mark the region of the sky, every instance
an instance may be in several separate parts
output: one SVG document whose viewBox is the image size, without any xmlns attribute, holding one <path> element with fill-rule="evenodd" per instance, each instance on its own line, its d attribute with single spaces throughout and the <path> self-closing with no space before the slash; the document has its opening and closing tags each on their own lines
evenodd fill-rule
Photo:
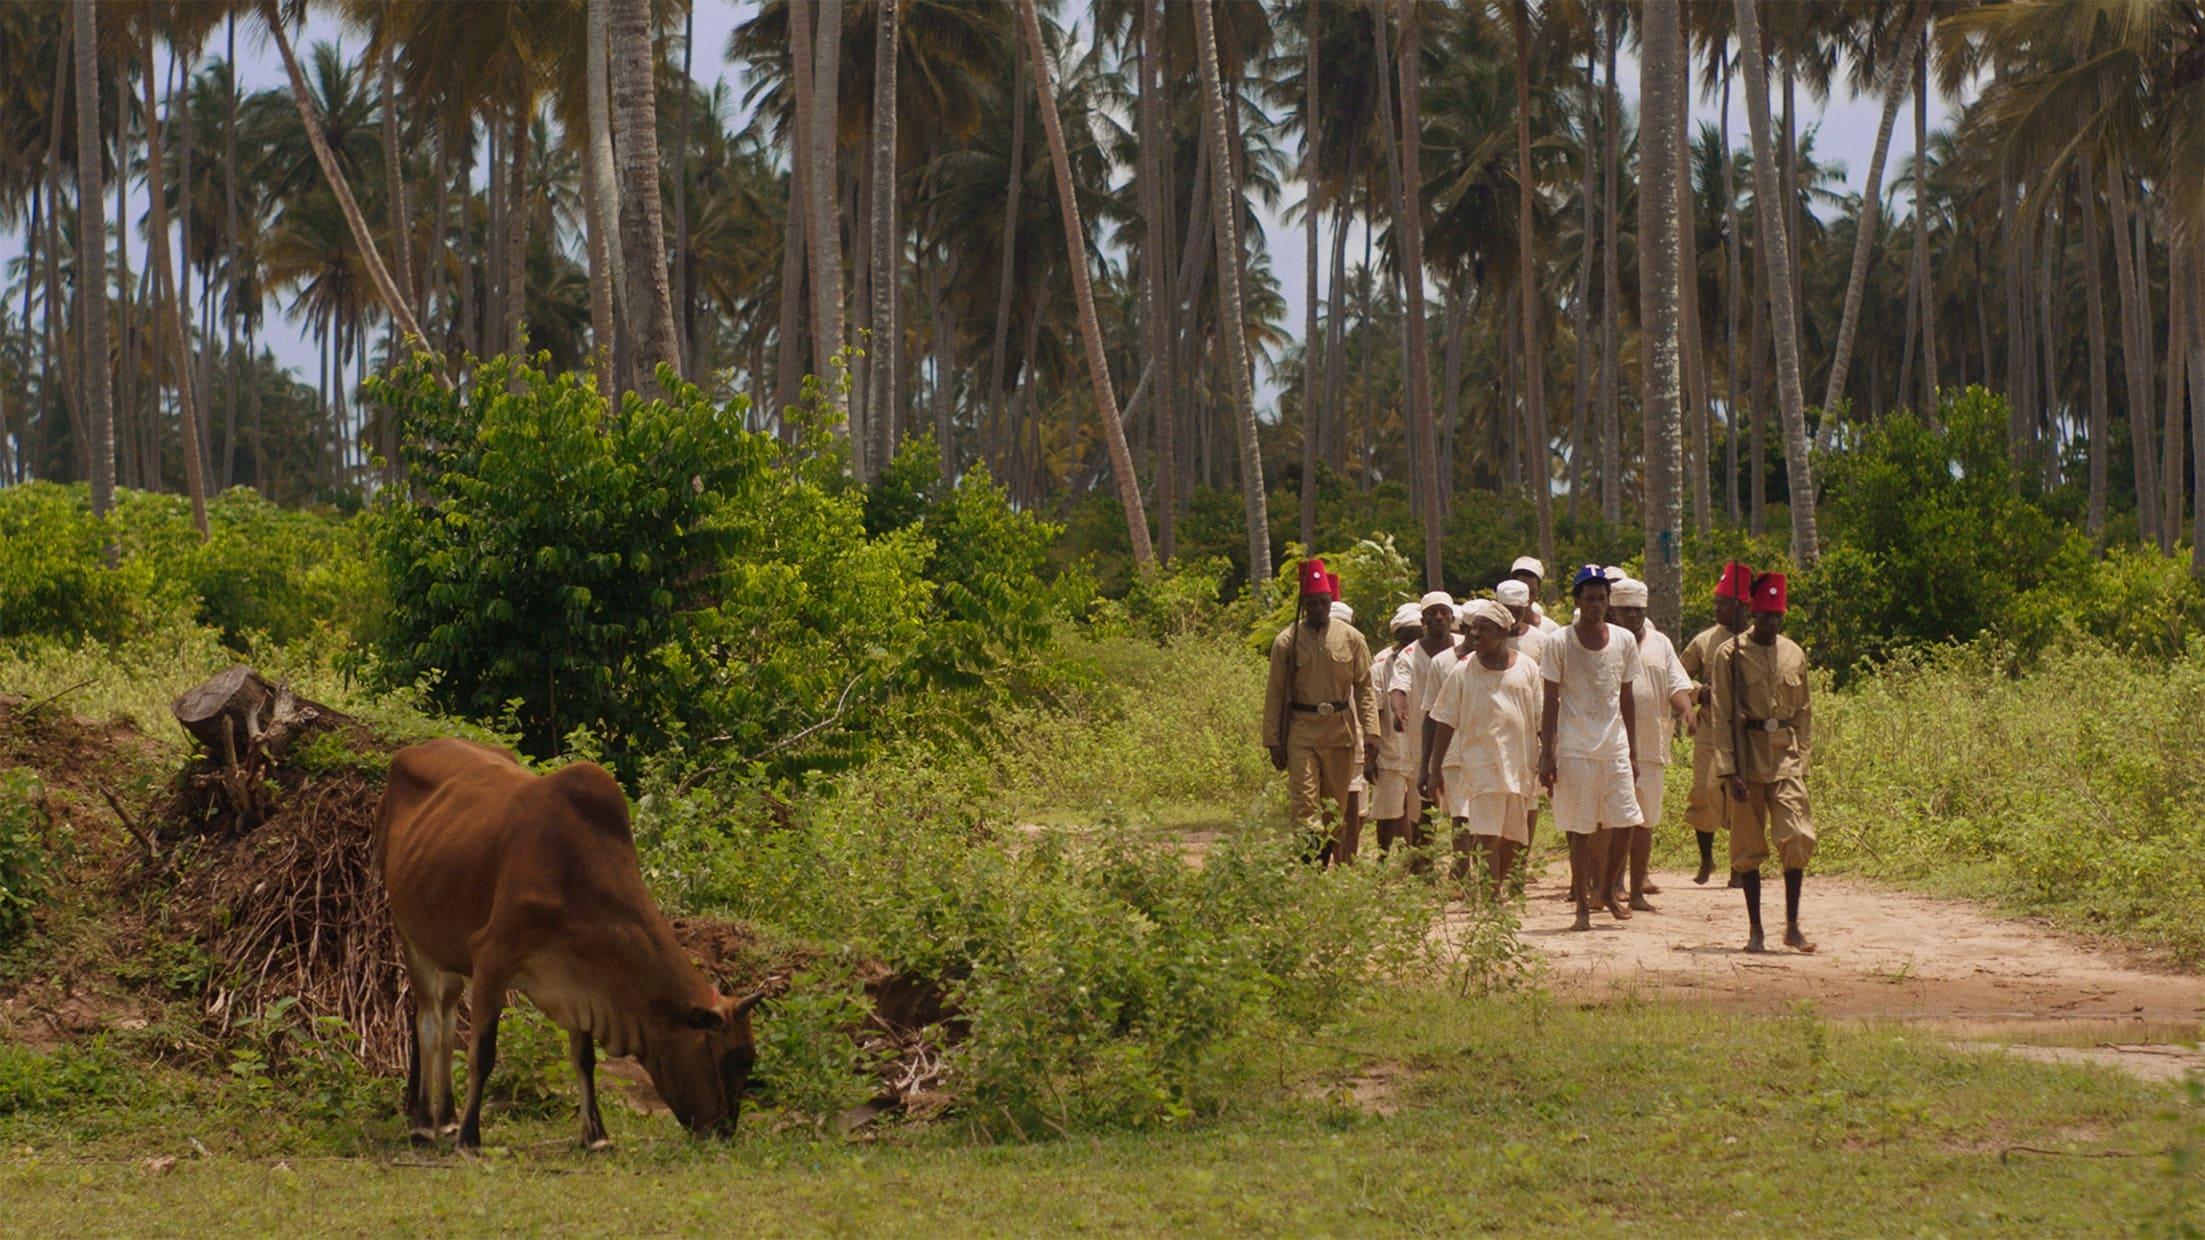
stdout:
<svg viewBox="0 0 2205 1240">
<path fill-rule="evenodd" d="M 1844 169 L 1847 192 L 1858 193 L 1866 178 L 1880 114 L 1880 99 L 1852 97 L 1841 84 L 1821 109 L 1802 95 L 1803 127 L 1818 126 L 1814 147 L 1821 160 Z M 1290 179 L 1277 212 L 1257 207 L 1266 233 L 1264 245 L 1285 300 L 1288 335 L 1298 340 L 1309 281 L 1300 229 L 1284 219 L 1298 204 L 1300 186 Z M 728 62 L 725 51 L 730 33 L 758 9 L 756 0 L 696 0 L 693 76 L 705 84 L 724 79 L 738 101 L 748 84 L 744 66 Z M 309 382 L 316 372 L 316 350 L 302 323 L 289 317 L 287 298 L 275 300 L 262 338 L 284 364 Z M 242 83 L 247 91 L 284 86 L 280 55 L 254 24 L 251 35 L 240 23 L 238 46 Z M 302 56 L 310 43 L 329 40 L 342 48 L 358 48 L 363 36 L 347 30 L 324 9 L 314 9 L 305 34 L 293 41 Z M 1902 111 L 1887 158 L 1886 189 L 1913 150 L 1911 100 Z M 1635 109 L 1638 68 L 1633 48 L 1625 46 L 1618 69 L 1627 105 Z M 1734 145 L 1751 143 L 1740 82 L 1734 89 L 1730 130 Z M 1692 102 L 1693 126 L 1716 123 L 1721 113 L 1717 98 L 1695 96 Z M 23 252 L 24 238 L 19 230 L 0 234 L 0 264 L 10 263 Z M 1932 131 L 1947 125 L 1956 107 L 1941 97 L 1932 97 L 1928 124 Z M 1093 38 L 1084 0 L 1066 6 L 1081 42 Z M 143 263 L 144 237 L 134 227 L 130 239 L 133 269 Z M 1258 373 L 1259 401 L 1268 405 L 1275 389 L 1268 375 Z M 131 195 L 133 219 L 142 216 L 146 201 L 141 188 Z M 1907 209 L 1903 196 L 1889 203 L 1894 217 L 1905 218 Z M 219 32 L 206 51 L 217 56 L 222 51 Z M 1350 232 L 1350 250 L 1361 243 L 1360 229 Z M 1298 151 L 1298 142 L 1285 149 L 1290 158 Z"/>
</svg>

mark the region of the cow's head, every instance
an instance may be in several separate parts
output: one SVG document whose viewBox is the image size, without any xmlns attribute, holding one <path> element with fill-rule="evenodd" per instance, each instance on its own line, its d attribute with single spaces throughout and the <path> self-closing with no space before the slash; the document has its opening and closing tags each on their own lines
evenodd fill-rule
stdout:
<svg viewBox="0 0 2205 1240">
<path fill-rule="evenodd" d="M 698 1135 L 731 1135 L 735 1129 L 741 1100 L 756 1055 L 749 1014 L 763 996 L 761 991 L 742 997 L 722 997 L 670 1014 L 669 1027 L 654 1038 L 643 1063 L 658 1093 L 681 1123 Z"/>
</svg>

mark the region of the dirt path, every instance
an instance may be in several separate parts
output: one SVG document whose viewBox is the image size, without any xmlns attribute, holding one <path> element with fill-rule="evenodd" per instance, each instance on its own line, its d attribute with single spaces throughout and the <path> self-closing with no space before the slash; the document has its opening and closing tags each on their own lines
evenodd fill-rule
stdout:
<svg viewBox="0 0 2205 1240">
<path fill-rule="evenodd" d="M 1522 935 L 1547 963 L 1556 993 L 1593 1000 L 1623 994 L 1684 998 L 1753 1011 L 1781 1011 L 1805 999 L 1828 1017 L 1920 1022 L 1965 1044 L 1998 1047 L 2040 1058 L 2106 1063 L 2153 1078 L 2173 1078 L 2205 1062 L 2195 1046 L 2205 1017 L 2205 978 L 2177 973 L 2138 958 L 2088 945 L 2034 922 L 1995 915 L 1972 903 L 1906 894 L 1854 879 L 1810 877 L 1802 921 L 1820 950 L 1810 957 L 1778 948 L 1758 957 L 1741 952 L 1747 928 L 1741 896 L 1715 880 L 1701 888 L 1684 872 L 1658 872 L 1657 912 L 1637 914 L 1627 923 L 1596 913 L 1592 932 L 1571 932 L 1572 910 L 1559 899 L 1568 874 L 1558 865 L 1532 884 Z M 1782 888 L 1772 882 L 1763 897 L 1771 946 L 1782 936 Z"/>
</svg>

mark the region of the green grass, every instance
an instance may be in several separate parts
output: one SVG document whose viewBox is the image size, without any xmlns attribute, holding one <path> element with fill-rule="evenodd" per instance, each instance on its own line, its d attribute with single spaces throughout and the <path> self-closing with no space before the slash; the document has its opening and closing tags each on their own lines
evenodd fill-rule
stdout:
<svg viewBox="0 0 2205 1240">
<path fill-rule="evenodd" d="M 390 1083 L 386 1108 L 316 1120 L 240 1102 L 237 1088 L 157 1073 L 124 1097 L 0 1117 L 0 1181 L 10 1230 L 43 1235 L 84 1229 L 169 1233 L 314 1227 L 348 1231 L 1011 1233 L 1061 1230 L 1267 1232 L 1683 1230 L 1709 1232 L 2097 1234 L 2204 1218 L 2176 1190 L 2197 1190 L 2194 1171 L 2176 1176 L 2169 1155 L 2199 1147 L 2199 1111 L 2177 1091 L 2102 1072 L 1955 1051 L 1906 1032 L 1826 1024 L 1808 1013 L 1754 1020 L 1670 1005 L 1561 1006 L 1540 995 L 1468 1000 L 1400 992 L 1308 1044 L 1282 1049 L 1276 1078 L 1226 1117 L 1182 1131 L 979 1145 L 951 1122 L 854 1143 L 814 1140 L 753 1114 L 730 1144 L 682 1138 L 668 1122 L 615 1110 L 613 1154 L 579 1154 L 569 1119 L 491 1118 L 489 1155 L 474 1160 L 404 1146 Z M 146 1167 L 158 1155 L 180 1156 L 165 1174 Z"/>
</svg>

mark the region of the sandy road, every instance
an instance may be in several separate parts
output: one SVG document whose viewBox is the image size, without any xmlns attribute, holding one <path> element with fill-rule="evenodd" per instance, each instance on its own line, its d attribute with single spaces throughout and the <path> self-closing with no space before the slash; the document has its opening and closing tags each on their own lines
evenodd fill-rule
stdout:
<svg viewBox="0 0 2205 1240">
<path fill-rule="evenodd" d="M 1723 887 L 1721 873 L 1702 888 L 1685 872 L 1658 872 L 1657 911 L 1619 922 L 1597 913 L 1590 932 L 1573 932 L 1571 907 L 1558 899 L 1567 871 L 1558 865 L 1533 883 L 1521 935 L 1547 963 L 1556 993 L 1594 1000 L 1624 994 L 1679 998 L 1752 1011 L 1782 1011 L 1805 999 L 1827 1017 L 1921 1022 L 1967 1044 L 1999 1045 L 2033 1057 L 2106 1063 L 2146 1076 L 2171 1079 L 2205 1063 L 2196 1046 L 2205 1017 L 2205 978 L 2180 973 L 2131 953 L 2087 943 L 2030 920 L 2000 916 L 1973 903 L 1908 894 L 1858 880 L 1810 876 L 1802 922 L 1820 950 L 1810 957 L 1777 947 L 1763 956 L 1743 953 L 1746 924 L 1741 894 Z M 1764 890 L 1764 913 L 1772 946 L 1782 937 L 1782 887 L 1772 882 Z"/>
</svg>

